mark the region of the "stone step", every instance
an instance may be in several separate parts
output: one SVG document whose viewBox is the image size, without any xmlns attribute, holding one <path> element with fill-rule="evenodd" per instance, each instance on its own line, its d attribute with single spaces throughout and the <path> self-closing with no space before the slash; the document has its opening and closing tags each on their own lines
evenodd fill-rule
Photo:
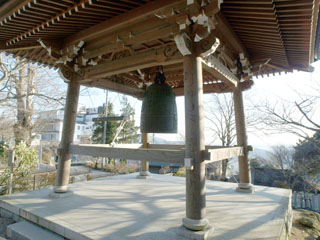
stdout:
<svg viewBox="0 0 320 240">
<path fill-rule="evenodd" d="M 17 223 L 7 226 L 7 235 L 10 239 L 15 240 L 63 240 L 64 238 L 57 234 L 47 230 L 30 222 L 26 221 L 22 221 Z"/>
</svg>

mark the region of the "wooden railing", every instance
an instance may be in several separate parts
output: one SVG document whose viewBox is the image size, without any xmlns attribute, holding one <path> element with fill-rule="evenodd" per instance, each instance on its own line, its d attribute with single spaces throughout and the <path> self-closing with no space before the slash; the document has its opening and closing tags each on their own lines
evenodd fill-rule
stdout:
<svg viewBox="0 0 320 240">
<path fill-rule="evenodd" d="M 185 154 L 184 145 L 176 145 L 154 144 L 148 144 L 148 148 L 143 148 L 143 144 L 121 144 L 112 146 L 107 144 L 71 144 L 69 148 L 69 153 L 72 154 L 100 157 L 120 158 L 124 159 L 137 160 L 145 160 L 151 162 L 159 162 L 174 163 L 185 164 Z M 238 146 L 230 147 L 207 146 L 203 152 L 203 160 L 205 163 L 209 163 L 243 155 L 243 147 Z"/>
</svg>

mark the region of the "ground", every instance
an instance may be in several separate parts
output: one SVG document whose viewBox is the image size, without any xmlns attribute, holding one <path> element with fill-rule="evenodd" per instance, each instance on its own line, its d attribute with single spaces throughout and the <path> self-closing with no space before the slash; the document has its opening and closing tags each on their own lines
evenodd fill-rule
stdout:
<svg viewBox="0 0 320 240">
<path fill-rule="evenodd" d="M 299 219 L 301 219 L 306 211 L 294 210 L 293 211 L 293 223 L 292 227 L 290 240 L 303 240 L 301 239 L 310 240 L 320 240 L 320 236 L 318 231 L 318 234 L 313 230 L 310 228 L 303 225 L 299 223 Z M 313 235 L 312 233 L 313 231 Z"/>
<path fill-rule="evenodd" d="M 293 223 L 290 240 L 304 240 L 302 239 L 309 240 L 316 240 L 320 239 L 320 238 L 309 234 L 308 231 L 308 229 L 304 226 L 298 223 L 298 219 L 301 218 L 301 212 L 296 210 L 293 210 Z M 10 219 L 0 217 L 0 240 L 4 240 L 9 238 L 6 238 L 6 227 L 9 223 L 10 224 L 14 222 Z"/>
</svg>

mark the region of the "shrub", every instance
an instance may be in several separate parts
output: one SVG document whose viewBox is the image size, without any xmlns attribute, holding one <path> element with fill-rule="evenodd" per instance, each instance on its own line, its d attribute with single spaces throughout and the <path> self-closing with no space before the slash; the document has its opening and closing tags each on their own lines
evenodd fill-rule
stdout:
<svg viewBox="0 0 320 240">
<path fill-rule="evenodd" d="M 37 156 L 37 152 L 35 149 L 28 147 L 25 143 L 21 143 L 15 147 L 15 157 L 13 173 L 13 181 L 12 191 L 23 191 L 32 189 L 32 185 L 31 172 L 37 165 L 38 160 Z M 8 187 L 11 171 L 9 167 L 6 167 L 0 176 L 0 185 Z"/>
<path fill-rule="evenodd" d="M 174 172 L 173 176 L 185 177 L 186 176 L 185 172 L 185 168 L 179 168 L 179 169 L 175 174 Z"/>
</svg>

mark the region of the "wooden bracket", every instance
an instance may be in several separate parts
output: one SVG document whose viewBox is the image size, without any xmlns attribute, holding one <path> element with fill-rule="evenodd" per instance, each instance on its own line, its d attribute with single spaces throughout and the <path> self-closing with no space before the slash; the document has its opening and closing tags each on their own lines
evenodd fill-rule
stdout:
<svg viewBox="0 0 320 240">
<path fill-rule="evenodd" d="M 190 37 L 184 32 L 183 33 L 179 33 L 174 36 L 174 39 L 176 43 L 177 47 L 182 55 L 184 56 L 192 54 L 193 50 L 193 43 Z"/>
<path fill-rule="evenodd" d="M 206 57 L 210 55 L 216 51 L 220 44 L 220 40 L 217 38 L 212 35 L 214 34 L 210 34 L 207 38 L 203 39 L 198 43 L 195 43 L 196 50 L 196 54 L 199 56 Z"/>
<path fill-rule="evenodd" d="M 51 57 L 56 60 L 57 60 L 62 57 L 61 56 L 61 55 L 58 47 L 54 46 L 58 44 L 55 44 L 46 40 L 42 40 L 40 37 L 37 41 L 38 41 L 42 48 L 46 49 L 50 57 Z"/>
<path fill-rule="evenodd" d="M 215 76 L 219 79 L 225 82 L 233 87 L 237 87 L 239 80 L 228 68 L 228 67 L 224 65 L 221 61 L 214 56 L 212 55 L 209 56 L 203 59 L 204 68 Z"/>
<path fill-rule="evenodd" d="M 58 72 L 60 76 L 66 83 L 72 81 L 70 80 L 77 78 L 75 79 L 79 80 L 79 76 L 80 78 L 83 70 L 81 69 L 77 72 L 76 72 L 71 68 L 61 64 L 59 67 L 60 68 L 59 72 Z"/>
</svg>

